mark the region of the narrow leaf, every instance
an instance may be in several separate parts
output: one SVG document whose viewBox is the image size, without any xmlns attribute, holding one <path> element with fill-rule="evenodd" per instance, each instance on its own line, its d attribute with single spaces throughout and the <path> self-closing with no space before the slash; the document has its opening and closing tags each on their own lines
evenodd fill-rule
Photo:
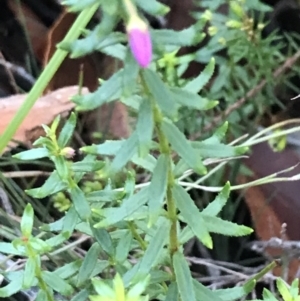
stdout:
<svg viewBox="0 0 300 301">
<path fill-rule="evenodd" d="M 190 272 L 188 264 L 184 256 L 181 252 L 177 251 L 173 256 L 173 263 L 177 286 L 178 286 L 178 290 L 182 301 L 196 301 L 196 297 L 193 284 L 193 280 Z M 208 301 L 210 300 L 206 300 L 204 301 Z"/>
<path fill-rule="evenodd" d="M 212 57 L 210 61 L 208 64 L 200 74 L 194 79 L 187 83 L 185 87 L 183 88 L 186 90 L 193 93 L 199 93 L 207 83 L 208 83 L 212 76 L 214 71 L 215 65 L 215 59 L 213 58 Z"/>
<path fill-rule="evenodd" d="M 178 154 L 186 163 L 188 166 L 200 174 L 206 174 L 206 169 L 203 164 L 201 158 L 197 154 L 196 150 L 194 150 L 190 143 L 183 134 L 174 124 L 169 121 L 164 120 L 162 126 L 163 131 L 173 148 Z"/>
<path fill-rule="evenodd" d="M 149 14 L 155 16 L 155 17 L 160 15 L 162 16 L 169 12 L 169 7 L 155 0 L 146 0 L 148 1 L 140 0 L 136 0 L 136 4 L 142 9 Z"/>
<path fill-rule="evenodd" d="M 85 95 L 76 96 L 72 99 L 78 106 L 77 110 L 92 110 L 98 107 L 107 102 L 120 98 L 122 92 L 122 88 L 123 70 L 120 70 L 117 72 L 100 86 L 95 92 Z"/>
<path fill-rule="evenodd" d="M 137 151 L 138 147 L 138 137 L 136 132 L 135 132 L 127 139 L 120 150 L 116 155 L 111 165 L 111 170 L 114 172 L 120 171 L 134 155 Z"/>
<path fill-rule="evenodd" d="M 143 101 L 139 109 L 139 112 L 137 124 L 136 128 L 138 137 L 139 145 L 139 153 L 140 157 L 144 158 L 149 152 L 152 142 L 152 138 L 154 126 L 151 104 L 149 99 L 143 99 Z"/>
<path fill-rule="evenodd" d="M 128 217 L 132 215 L 134 213 L 147 202 L 148 198 L 148 189 L 144 188 L 126 200 L 126 202 L 122 204 L 120 208 L 115 208 L 115 210 L 109 212 L 111 213 L 104 217 L 105 218 L 95 225 L 96 228 L 100 228 L 109 226 L 124 220 Z"/>
<path fill-rule="evenodd" d="M 176 282 L 173 282 L 169 285 L 165 300 L 163 301 L 171 301 L 178 300 L 179 295 L 178 294 L 178 290 Z"/>
<path fill-rule="evenodd" d="M 217 196 L 214 200 L 214 201 L 209 204 L 201 213 L 205 215 L 212 216 L 217 216 L 225 205 L 228 199 L 230 191 L 230 184 L 228 181 L 225 186 L 224 186 L 222 190 Z"/>
<path fill-rule="evenodd" d="M 69 142 L 72 136 L 75 129 L 76 123 L 76 116 L 74 112 L 72 112 L 70 116 L 64 125 L 61 131 L 60 132 L 57 143 L 61 149 L 65 147 Z"/>
<path fill-rule="evenodd" d="M 21 221 L 21 231 L 23 236 L 28 238 L 31 235 L 33 227 L 34 217 L 34 212 L 32 207 L 30 203 L 28 203 L 25 208 L 23 214 Z"/>
<path fill-rule="evenodd" d="M 24 275 L 23 280 L 23 286 L 22 284 L 23 289 L 29 289 L 33 284 L 35 277 L 35 269 L 37 268 L 36 265 L 36 259 L 32 257 L 29 257 L 25 265 Z"/>
<path fill-rule="evenodd" d="M 209 289 L 202 284 L 196 280 L 194 278 L 193 283 L 193 284 L 197 300 L 214 301 L 225 301 L 223 298 L 213 291 Z M 233 299 L 229 300 L 231 301 L 235 300 Z"/>
<path fill-rule="evenodd" d="M 204 219 L 200 213 L 194 202 L 190 197 L 188 193 L 179 185 L 174 185 L 173 192 L 174 198 L 179 209 L 185 221 L 189 226 L 192 230 L 194 234 L 203 244 L 209 248 L 212 248 L 212 240 L 205 223 Z"/>
<path fill-rule="evenodd" d="M 88 298 L 90 293 L 87 289 L 83 289 L 72 298 L 71 301 L 86 301 Z"/>
<path fill-rule="evenodd" d="M 202 217 L 209 232 L 217 233 L 220 234 L 228 236 L 243 236 L 251 234 L 253 231 L 251 228 L 241 225 L 236 224 L 222 219 L 217 217 L 203 215 L 201 214 Z"/>
<path fill-rule="evenodd" d="M 167 155 L 161 154 L 158 159 L 157 162 L 156 166 L 153 172 L 153 174 L 150 185 L 148 190 L 149 194 L 149 211 L 151 216 L 156 215 L 160 208 L 162 207 L 166 193 L 167 187 L 168 177 L 168 173 L 169 159 Z"/>
<path fill-rule="evenodd" d="M 132 239 L 132 235 L 130 231 L 127 231 L 127 233 L 121 237 L 116 248 L 116 260 L 118 263 L 122 263 L 127 259 L 129 251 L 131 250 Z"/>
<path fill-rule="evenodd" d="M 206 98 L 204 98 L 195 93 L 192 93 L 181 88 L 176 87 L 171 89 L 171 91 L 174 101 L 176 101 L 179 105 L 199 110 L 208 110 L 214 107 L 218 104 L 218 101 L 211 101 Z"/>
<path fill-rule="evenodd" d="M 70 284 L 68 284 L 68 282 L 59 277 L 52 272 L 47 271 L 43 271 L 42 273 L 42 277 L 43 279 L 47 284 L 50 287 L 55 291 L 59 293 L 64 296 L 70 296 L 73 292 L 74 290 Z"/>
<path fill-rule="evenodd" d="M 166 242 L 168 237 L 168 236 L 165 234 L 169 232 L 170 226 L 169 220 L 165 219 L 164 219 L 162 224 L 158 226 L 154 235 L 150 241 L 148 246 L 142 258 L 136 275 L 137 279 L 141 279 L 142 277 L 147 275 L 160 257 L 161 253 Z"/>
<path fill-rule="evenodd" d="M 91 276 L 97 262 L 101 249 L 99 244 L 98 243 L 94 243 L 89 249 L 87 253 L 79 270 L 77 282 L 77 287 L 79 287 L 83 285 L 86 281 L 90 279 Z"/>
<path fill-rule="evenodd" d="M 49 157 L 49 151 L 45 148 L 41 147 L 43 148 L 35 148 L 30 150 L 24 151 L 12 156 L 14 158 L 21 160 L 33 160 Z"/>
<path fill-rule="evenodd" d="M 153 40 L 155 44 L 161 47 L 161 45 L 187 46 L 192 46 L 197 44 L 203 39 L 205 35 L 202 30 L 205 24 L 204 22 L 200 23 L 201 21 L 196 24 L 180 31 L 168 30 L 169 29 L 154 30 L 152 33 Z"/>
<path fill-rule="evenodd" d="M 9 284 L 5 286 L 0 288 L 0 297 L 3 298 L 7 298 L 15 294 L 21 290 L 22 288 L 22 279 L 23 278 L 19 277 L 10 282 Z"/>
<path fill-rule="evenodd" d="M 27 190 L 26 191 L 27 194 L 35 198 L 39 198 L 40 199 L 49 196 L 66 189 L 68 187 L 66 183 L 62 181 L 57 172 L 58 171 L 54 171 L 42 186 L 38 188 Z"/>
<path fill-rule="evenodd" d="M 91 210 L 89 205 L 82 190 L 76 185 L 76 186 L 70 189 L 70 194 L 72 202 L 80 218 L 84 221 L 85 221 L 89 218 L 91 214 Z"/>
<path fill-rule="evenodd" d="M 94 237 L 100 246 L 103 250 L 105 252 L 111 257 L 114 257 L 115 255 L 115 251 L 112 240 L 110 235 L 106 229 L 102 229 L 96 228 L 92 225 L 91 224 L 91 229 L 93 233 Z"/>
<path fill-rule="evenodd" d="M 84 161 L 73 163 L 71 169 L 75 172 L 92 172 L 100 170 L 105 166 L 105 163 L 102 161 L 95 160 L 92 162 L 86 162 Z"/>
<path fill-rule="evenodd" d="M 168 116 L 172 117 L 172 116 L 176 115 L 177 110 L 175 100 L 174 102 L 172 94 L 169 89 L 155 72 L 149 69 L 144 69 L 142 73 L 145 82 L 149 90 L 149 91 L 153 96 L 161 110 Z"/>
</svg>

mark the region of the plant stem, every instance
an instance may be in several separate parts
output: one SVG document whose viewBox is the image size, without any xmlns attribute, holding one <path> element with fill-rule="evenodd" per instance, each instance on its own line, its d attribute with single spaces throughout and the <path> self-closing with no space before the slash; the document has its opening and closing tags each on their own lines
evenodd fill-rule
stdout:
<svg viewBox="0 0 300 301">
<path fill-rule="evenodd" d="M 171 258 L 177 250 L 179 246 L 178 236 L 177 231 L 177 214 L 176 205 L 173 197 L 172 190 L 175 181 L 174 176 L 172 172 L 172 152 L 168 141 L 165 135 L 162 130 L 162 124 L 163 118 L 162 114 L 156 104 L 152 101 L 152 105 L 154 120 L 158 137 L 158 141 L 160 146 L 160 152 L 168 157 L 168 170 L 167 193 L 167 207 L 168 217 L 171 222 L 171 226 L 169 236 L 169 246 L 170 254 Z"/>
<path fill-rule="evenodd" d="M 28 114 L 40 95 L 41 95 L 51 79 L 52 79 L 58 69 L 66 57 L 68 53 L 67 51 L 58 48 L 42 73 L 29 93 L 21 106 L 12 120 L 7 127 L 0 140 L 0 155 L 4 149 L 12 138 L 21 124 Z M 86 26 L 98 8 L 99 4 L 94 4 L 94 5 L 86 9 L 81 12 L 63 40 L 63 42 L 71 42 L 79 37 L 82 31 Z"/>
</svg>

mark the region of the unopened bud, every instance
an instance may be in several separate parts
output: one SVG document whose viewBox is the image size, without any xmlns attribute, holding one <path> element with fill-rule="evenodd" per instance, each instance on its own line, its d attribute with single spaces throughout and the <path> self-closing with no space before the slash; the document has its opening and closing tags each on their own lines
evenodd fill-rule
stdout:
<svg viewBox="0 0 300 301">
<path fill-rule="evenodd" d="M 152 56 L 152 45 L 150 33 L 147 24 L 137 16 L 132 16 L 130 19 L 128 24 L 126 28 L 128 36 L 130 49 L 135 59 L 139 65 L 143 68 L 147 68 L 151 62 Z"/>
<path fill-rule="evenodd" d="M 60 154 L 66 158 L 69 159 L 73 158 L 75 154 L 75 150 L 73 148 L 69 147 L 66 147 L 62 149 Z"/>
</svg>

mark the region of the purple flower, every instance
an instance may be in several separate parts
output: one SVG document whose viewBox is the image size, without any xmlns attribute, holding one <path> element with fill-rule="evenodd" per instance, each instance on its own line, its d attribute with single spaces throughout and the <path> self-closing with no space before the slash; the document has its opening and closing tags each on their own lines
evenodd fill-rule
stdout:
<svg viewBox="0 0 300 301">
<path fill-rule="evenodd" d="M 138 64 L 143 68 L 147 68 L 151 62 L 152 56 L 152 45 L 150 33 L 146 24 L 142 20 L 137 17 L 132 17 L 127 26 L 127 30 L 129 41 L 129 45 L 132 53 Z"/>
</svg>

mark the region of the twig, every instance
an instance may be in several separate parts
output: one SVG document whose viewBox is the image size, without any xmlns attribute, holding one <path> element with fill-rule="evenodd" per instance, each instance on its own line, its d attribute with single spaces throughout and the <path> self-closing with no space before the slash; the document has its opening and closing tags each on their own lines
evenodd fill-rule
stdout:
<svg viewBox="0 0 300 301">
<path fill-rule="evenodd" d="M 3 172 L 2 175 L 7 178 L 22 178 L 31 177 L 44 176 L 48 176 L 52 173 L 51 172 L 39 171 L 15 171 L 13 172 Z"/>
<path fill-rule="evenodd" d="M 202 133 L 210 130 L 214 127 L 221 121 L 225 118 L 229 116 L 231 113 L 239 108 L 250 98 L 251 98 L 261 91 L 266 85 L 268 83 L 266 79 L 264 79 L 256 86 L 252 89 L 246 93 L 246 95 L 230 106 L 220 115 L 216 116 L 211 123 L 204 127 L 204 129 L 200 132 L 198 132 L 192 135 L 191 138 L 193 140 L 197 139 Z M 292 57 L 288 58 L 284 63 L 284 64 L 274 71 L 273 76 L 275 78 L 276 78 L 283 74 L 287 70 L 291 68 L 300 57 L 300 49 L 299 51 L 295 53 Z"/>
</svg>

